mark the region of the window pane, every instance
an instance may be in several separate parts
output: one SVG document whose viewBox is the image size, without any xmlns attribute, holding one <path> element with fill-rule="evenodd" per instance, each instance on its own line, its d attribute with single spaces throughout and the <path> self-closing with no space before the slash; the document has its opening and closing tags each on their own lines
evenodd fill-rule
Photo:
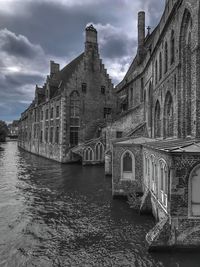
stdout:
<svg viewBox="0 0 200 267">
<path fill-rule="evenodd" d="M 200 169 L 198 169 L 195 173 L 194 171 L 194 176 L 192 178 L 192 202 L 196 203 L 200 203 Z"/>
<path fill-rule="evenodd" d="M 130 153 L 127 152 L 124 156 L 123 159 L 123 171 L 126 172 L 132 172 L 132 158 L 130 154 Z"/>
</svg>

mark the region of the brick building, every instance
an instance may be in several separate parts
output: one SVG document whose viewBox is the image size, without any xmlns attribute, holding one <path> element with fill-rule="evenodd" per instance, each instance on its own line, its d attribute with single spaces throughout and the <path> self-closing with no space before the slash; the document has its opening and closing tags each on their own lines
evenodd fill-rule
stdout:
<svg viewBox="0 0 200 267">
<path fill-rule="evenodd" d="M 140 201 L 140 212 L 152 211 L 158 223 L 147 235 L 147 241 L 150 249 L 179 247 L 184 248 L 199 247 L 200 243 L 200 107 L 200 2 L 196 0 L 167 0 L 165 6 L 164 12 L 159 23 L 151 33 L 149 28 L 145 35 L 145 13 L 142 11 L 138 13 L 138 48 L 137 53 L 124 78 L 116 87 L 118 107 L 118 119 L 110 123 L 104 130 L 104 134 L 107 138 L 106 143 L 106 173 L 112 174 L 112 190 L 113 196 L 143 196 L 136 199 L 132 197 L 132 201 Z"/>
<path fill-rule="evenodd" d="M 30 152 L 62 162 L 66 162 L 74 160 L 78 160 L 77 155 L 72 155 L 71 148 L 81 144 L 91 139 L 99 137 L 102 127 L 115 109 L 115 103 L 112 83 L 99 55 L 96 29 L 91 25 L 86 28 L 85 33 L 86 38 L 85 43 L 85 48 L 84 52 L 60 70 L 58 64 L 52 61 L 50 63 L 50 75 L 47 76 L 46 82 L 43 87 L 36 86 L 35 93 L 35 97 L 28 109 L 21 114 L 19 136 L 19 146 Z M 101 149 L 101 143 L 97 149 Z"/>
</svg>

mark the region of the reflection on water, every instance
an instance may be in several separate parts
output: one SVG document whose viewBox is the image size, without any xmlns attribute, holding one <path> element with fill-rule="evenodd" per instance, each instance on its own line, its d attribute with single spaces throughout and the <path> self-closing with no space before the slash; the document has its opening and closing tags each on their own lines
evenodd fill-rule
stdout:
<svg viewBox="0 0 200 267">
<path fill-rule="evenodd" d="M 149 254 L 146 249 L 144 240 L 146 232 L 155 224 L 151 217 L 141 216 L 129 208 L 126 202 L 111 199 L 111 179 L 104 176 L 104 171 L 102 167 L 83 167 L 79 165 L 64 165 L 38 157 L 18 149 L 15 142 L 1 144 L 0 158 L 0 266 L 16 267 L 29 266 L 110 266 L 137 266 L 141 267 L 172 266 L 195 267 L 200 266 L 200 256 L 187 254 Z"/>
</svg>

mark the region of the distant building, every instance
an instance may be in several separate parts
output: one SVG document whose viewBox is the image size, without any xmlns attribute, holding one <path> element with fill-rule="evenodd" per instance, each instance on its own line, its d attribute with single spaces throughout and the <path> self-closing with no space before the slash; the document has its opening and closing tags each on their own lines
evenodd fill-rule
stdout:
<svg viewBox="0 0 200 267">
<path fill-rule="evenodd" d="M 105 125 L 105 123 L 111 116 L 115 108 L 115 100 L 113 92 L 113 85 L 99 55 L 96 29 L 91 25 L 85 29 L 86 36 L 84 52 L 72 61 L 61 70 L 59 68 L 59 64 L 50 61 L 50 75 L 47 76 L 46 82 L 43 87 L 36 86 L 35 93 L 35 97 L 32 103 L 28 109 L 22 113 L 20 121 L 19 140 L 19 146 L 30 152 L 62 162 L 68 162 L 79 159 L 79 155 L 71 153 L 71 149 L 82 144 L 87 141 L 99 137 L 102 129 Z M 88 153 L 85 153 L 86 161 L 90 158 Z"/>
<path fill-rule="evenodd" d="M 12 138 L 12 137 L 16 138 L 18 137 L 19 127 L 19 120 L 15 120 L 10 124 L 8 124 L 8 136 Z"/>
</svg>

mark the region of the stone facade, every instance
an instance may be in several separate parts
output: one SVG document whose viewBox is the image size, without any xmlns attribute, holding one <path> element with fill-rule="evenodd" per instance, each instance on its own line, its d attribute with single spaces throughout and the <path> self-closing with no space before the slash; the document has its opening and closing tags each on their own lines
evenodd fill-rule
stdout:
<svg viewBox="0 0 200 267">
<path fill-rule="evenodd" d="M 47 76 L 47 80 L 43 87 L 36 86 L 35 94 L 35 98 L 29 108 L 21 114 L 19 137 L 19 146 L 33 153 L 62 162 L 76 161 L 77 157 L 71 154 L 71 149 L 76 146 L 80 145 L 88 140 L 99 137 L 102 128 L 109 119 L 115 110 L 115 97 L 113 91 L 113 85 L 98 53 L 97 30 L 91 25 L 86 28 L 85 51 L 61 70 L 59 68 L 59 64 L 52 61 L 50 63 L 50 75 Z"/>
<path fill-rule="evenodd" d="M 168 0 L 165 5 L 165 9 L 160 21 L 156 28 L 145 36 L 145 13 L 141 11 L 138 15 L 138 51 L 123 80 L 116 86 L 118 109 L 119 114 L 118 119 L 110 123 L 104 131 L 106 138 L 106 145 L 107 153 L 111 151 L 112 159 L 106 161 L 106 171 L 110 170 L 108 162 L 112 162 L 112 191 L 114 196 L 119 195 L 126 196 L 143 191 L 143 197 L 139 194 L 140 209 L 141 213 L 152 212 L 157 221 L 155 227 L 147 234 L 146 239 L 150 250 L 176 248 L 198 248 L 200 244 L 200 145 L 199 139 L 200 127 L 200 44 L 200 2 L 196 0 Z M 119 134 L 127 140 L 117 140 Z M 148 137 L 148 141 L 141 140 Z M 139 201 L 133 198 L 133 202 Z M 141 139 L 140 144 L 136 141 Z"/>
</svg>

